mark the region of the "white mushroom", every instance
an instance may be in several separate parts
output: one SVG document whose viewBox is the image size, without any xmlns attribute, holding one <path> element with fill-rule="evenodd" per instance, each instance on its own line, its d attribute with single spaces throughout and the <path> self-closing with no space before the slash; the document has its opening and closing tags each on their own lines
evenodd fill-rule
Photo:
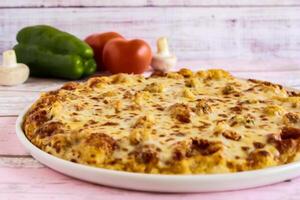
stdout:
<svg viewBox="0 0 300 200">
<path fill-rule="evenodd" d="M 166 37 L 162 37 L 157 40 L 157 54 L 153 55 L 151 65 L 154 70 L 162 71 L 165 72 L 171 70 L 169 69 L 175 66 L 177 62 L 177 58 L 175 55 L 171 54 L 169 50 L 167 38 Z"/>
<path fill-rule="evenodd" d="M 0 64 L 0 85 L 5 85 L 9 86 L 16 85 L 23 83 L 28 79 L 29 73 L 29 69 L 27 65 L 21 63 L 17 63 L 16 60 L 16 55 L 14 50 L 9 50 L 4 52 L 3 53 L 3 61 L 1 66 Z"/>
</svg>

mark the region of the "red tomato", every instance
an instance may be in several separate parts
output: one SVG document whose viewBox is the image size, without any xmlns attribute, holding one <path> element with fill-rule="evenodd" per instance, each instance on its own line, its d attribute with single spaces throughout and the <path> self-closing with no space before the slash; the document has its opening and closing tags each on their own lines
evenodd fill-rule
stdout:
<svg viewBox="0 0 300 200">
<path fill-rule="evenodd" d="M 118 38 L 122 38 L 124 37 L 115 32 L 105 32 L 107 33 L 95 34 L 91 35 L 86 38 L 85 41 L 87 43 L 91 46 L 94 52 L 94 57 L 96 61 L 98 70 L 104 70 L 105 68 L 103 64 L 103 58 L 102 58 L 104 46 L 106 45 L 106 43 L 113 39 Z"/>
<path fill-rule="evenodd" d="M 131 40 L 127 40 L 118 38 L 110 41 L 105 45 L 103 52 L 103 62 L 107 69 L 112 73 L 131 73 L 138 74 L 142 73 L 149 68 L 150 63 L 152 58 L 152 54 L 150 46 L 146 42 L 142 40 L 137 39 Z"/>
</svg>

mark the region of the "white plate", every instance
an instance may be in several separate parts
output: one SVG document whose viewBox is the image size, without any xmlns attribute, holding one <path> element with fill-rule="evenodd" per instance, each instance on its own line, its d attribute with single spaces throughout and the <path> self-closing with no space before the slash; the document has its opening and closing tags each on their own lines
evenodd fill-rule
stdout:
<svg viewBox="0 0 300 200">
<path fill-rule="evenodd" d="M 47 153 L 39 149 L 28 140 L 22 129 L 23 118 L 29 107 L 27 107 L 18 117 L 16 124 L 16 134 L 21 142 L 34 158 L 51 168 L 57 171 L 70 176 L 83 180 L 103 185 L 121 188 L 144 191 L 167 192 L 181 193 L 184 192 L 203 192 L 222 191 L 243 189 L 267 185 L 279 182 L 300 176 L 300 162 L 296 162 L 275 167 L 257 170 L 242 172 L 222 174 L 202 175 L 160 175 L 137 173 L 125 172 L 105 169 L 93 167 L 75 163 L 58 158 Z"/>
</svg>

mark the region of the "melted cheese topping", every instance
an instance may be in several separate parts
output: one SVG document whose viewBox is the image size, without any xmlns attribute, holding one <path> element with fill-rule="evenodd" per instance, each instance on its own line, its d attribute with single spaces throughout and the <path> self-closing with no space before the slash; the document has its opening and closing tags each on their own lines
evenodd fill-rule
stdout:
<svg viewBox="0 0 300 200">
<path fill-rule="evenodd" d="M 164 74 L 155 73 L 150 77 L 135 75 L 118 74 L 108 77 L 102 77 L 90 78 L 87 82 L 81 83 L 70 82 L 58 90 L 42 94 L 40 98 L 31 108 L 26 115 L 23 127 L 26 135 L 34 144 L 43 150 L 58 157 L 78 163 L 99 167 L 125 171 L 149 173 L 177 174 L 218 173 L 242 171 L 263 168 L 282 164 L 294 161 L 298 159 L 300 128 L 299 94 L 287 91 L 279 85 L 261 81 L 236 79 L 223 70 L 212 70 L 195 72 L 185 69 Z"/>
</svg>

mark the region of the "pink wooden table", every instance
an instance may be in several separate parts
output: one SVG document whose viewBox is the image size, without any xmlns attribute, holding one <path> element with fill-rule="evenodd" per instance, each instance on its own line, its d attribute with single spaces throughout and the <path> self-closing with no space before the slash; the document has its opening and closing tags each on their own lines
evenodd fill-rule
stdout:
<svg viewBox="0 0 300 200">
<path fill-rule="evenodd" d="M 181 199 L 201 199 L 222 200 L 226 199 L 261 200 L 296 200 L 300 199 L 300 178 L 286 181 L 281 183 L 264 187 L 239 191 L 212 193 L 184 194 L 174 194 L 148 193 L 118 189 L 92 184 L 77 180 L 56 172 L 41 164 L 30 156 L 22 146 L 16 137 L 14 128 L 15 122 L 18 112 L 35 99 L 41 91 L 45 91 L 59 86 L 64 82 L 59 80 L 50 80 L 31 78 L 23 85 L 12 87 L 6 87 L 0 86 L 0 200 L 16 200 L 20 199 L 25 200 L 53 200 L 64 199 L 80 200 L 105 199 L 109 200 L 120 199 Z M 221 67 L 230 71 L 235 75 L 241 77 L 248 77 L 267 80 L 277 82 L 291 87 L 300 88 L 300 62 L 288 60 L 256 61 L 249 61 L 218 60 L 220 61 L 184 62 L 178 66 L 188 67 L 195 70 L 210 67 Z"/>
</svg>

